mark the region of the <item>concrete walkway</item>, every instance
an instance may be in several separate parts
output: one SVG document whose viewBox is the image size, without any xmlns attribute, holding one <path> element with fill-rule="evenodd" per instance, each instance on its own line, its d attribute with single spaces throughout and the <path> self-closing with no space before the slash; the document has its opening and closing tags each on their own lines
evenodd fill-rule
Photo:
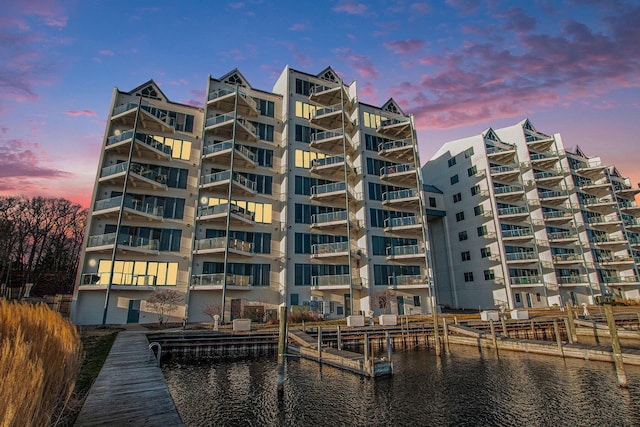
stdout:
<svg viewBox="0 0 640 427">
<path fill-rule="evenodd" d="M 180 426 L 184 425 L 177 411 L 160 368 L 156 367 L 154 358 L 148 359 L 148 341 L 144 333 L 137 331 L 124 331 L 119 333 L 101 370 L 87 397 L 74 426 L 122 426 L 126 425 L 145 426 Z"/>
</svg>

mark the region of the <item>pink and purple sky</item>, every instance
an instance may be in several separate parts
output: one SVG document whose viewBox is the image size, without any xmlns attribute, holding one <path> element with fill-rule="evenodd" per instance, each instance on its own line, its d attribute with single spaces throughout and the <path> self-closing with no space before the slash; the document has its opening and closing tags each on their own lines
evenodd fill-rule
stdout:
<svg viewBox="0 0 640 427">
<path fill-rule="evenodd" d="M 172 101 L 201 105 L 204 99 L 207 75 L 218 77 L 237 67 L 254 87 L 268 91 L 285 65 L 315 74 L 330 64 L 348 82 L 357 79 L 362 102 L 381 106 L 390 96 L 417 119 L 422 162 L 426 162 L 443 142 L 480 133 L 489 126 L 500 128 L 529 117 L 540 132 L 562 134 L 566 148 L 581 147 L 588 155 L 600 155 L 606 164 L 614 165 L 636 185 L 640 180 L 640 117 L 640 5 L 639 1 L 535 0 L 527 2 L 458 0 L 436 1 L 385 0 L 271 1 L 266 0 L 210 1 L 113 1 L 0 0 L 0 194 L 63 196 L 86 206 L 90 199 L 113 87 L 129 90 L 153 77 Z"/>
</svg>

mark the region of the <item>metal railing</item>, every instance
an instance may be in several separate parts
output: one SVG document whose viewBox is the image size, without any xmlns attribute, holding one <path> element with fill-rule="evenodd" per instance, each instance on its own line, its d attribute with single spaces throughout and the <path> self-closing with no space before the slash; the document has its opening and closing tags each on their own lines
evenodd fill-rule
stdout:
<svg viewBox="0 0 640 427">
<path fill-rule="evenodd" d="M 384 167 L 380 169 L 380 174 L 383 175 L 388 175 L 405 172 L 411 171 L 415 171 L 415 164 L 413 163 L 405 163 L 407 164 L 402 164 Z"/>
<path fill-rule="evenodd" d="M 401 190 L 388 192 L 383 193 L 383 201 L 400 200 L 400 199 L 415 198 L 419 196 L 418 189 L 405 189 Z"/>
<path fill-rule="evenodd" d="M 397 276 L 388 276 L 388 286 L 416 285 L 420 285 L 429 284 L 430 282 L 428 278 L 424 276 L 420 275 L 401 275 Z"/>
<path fill-rule="evenodd" d="M 217 237 L 213 238 L 209 238 L 201 239 L 196 240 L 196 250 L 221 249 L 225 249 L 226 241 L 227 237 Z M 244 252 L 253 253 L 253 243 L 247 242 L 239 239 L 233 238 L 229 238 L 229 249 L 233 249 L 238 250 Z"/>
<path fill-rule="evenodd" d="M 319 158 L 313 159 L 311 162 L 311 167 L 318 167 L 325 166 L 342 163 L 346 160 L 344 156 L 327 156 L 329 157 Z M 349 162 L 349 166 L 351 166 Z"/>
<path fill-rule="evenodd" d="M 225 204 L 214 205 L 214 206 L 199 207 L 197 213 L 197 217 L 201 217 L 205 216 L 212 215 L 219 213 L 227 213 L 229 210 L 229 206 L 231 206 L 231 213 L 240 216 L 247 218 L 245 219 L 254 220 L 254 213 L 250 212 L 243 208 L 234 204 L 223 203 Z"/>
<path fill-rule="evenodd" d="M 318 244 L 313 244 L 311 250 L 312 248 L 312 255 L 332 254 L 339 253 L 347 253 L 351 248 L 352 252 L 354 248 L 347 240 L 343 242 L 338 242 Z"/>
<path fill-rule="evenodd" d="M 494 186 L 494 193 L 497 194 L 505 194 L 510 193 L 521 192 L 525 191 L 523 186 L 517 186 L 511 185 L 509 186 Z"/>
<path fill-rule="evenodd" d="M 312 276 L 312 286 L 318 287 L 327 286 L 348 286 L 352 283 L 356 286 L 360 286 L 362 282 L 361 277 L 352 277 L 351 279 L 349 274 L 343 274 L 341 275 L 330 275 Z"/>
<path fill-rule="evenodd" d="M 191 279 L 191 286 L 222 286 L 224 279 L 224 273 L 215 273 L 213 274 L 203 274 L 193 275 Z M 252 276 L 239 275 L 235 274 L 227 274 L 226 284 L 232 286 L 240 286 L 247 287 L 252 286 Z"/>
<path fill-rule="evenodd" d="M 202 176 L 201 179 L 201 185 L 204 185 L 227 180 L 229 179 L 231 175 L 230 171 L 224 171 L 216 173 Z M 238 173 L 234 172 L 233 177 L 233 181 L 238 184 L 242 185 L 247 188 L 254 192 L 256 191 L 256 183 L 250 180 L 244 176 Z"/>
<path fill-rule="evenodd" d="M 97 235 L 89 236 L 87 242 L 87 247 L 95 247 L 109 245 L 114 245 L 116 238 L 116 232 L 110 233 Z"/>
<path fill-rule="evenodd" d="M 320 224 L 329 223 L 337 221 L 345 221 L 348 217 L 350 221 L 355 222 L 355 215 L 351 212 L 348 213 L 346 210 L 331 212 L 326 213 L 314 214 L 311 217 L 311 224 Z"/>
<path fill-rule="evenodd" d="M 530 155 L 530 161 L 547 160 L 558 160 L 558 155 L 554 153 L 536 153 Z"/>
<path fill-rule="evenodd" d="M 565 253 L 561 254 L 556 254 L 552 256 L 554 262 L 564 262 L 577 261 L 581 261 L 583 258 L 581 254 L 575 253 Z"/>
<path fill-rule="evenodd" d="M 536 179 L 541 179 L 550 178 L 561 177 L 564 175 L 560 172 L 554 171 L 544 171 L 542 172 L 538 172 L 534 173 L 535 180 Z"/>
<path fill-rule="evenodd" d="M 335 182 L 331 183 L 322 185 L 316 185 L 311 187 L 311 195 L 317 195 L 330 193 L 335 192 L 344 192 L 347 188 L 346 182 Z"/>
<path fill-rule="evenodd" d="M 406 217 L 386 218 L 384 221 L 384 228 L 390 228 L 408 226 L 417 225 L 421 225 L 421 222 L 418 216 L 404 216 Z"/>
<path fill-rule="evenodd" d="M 528 211 L 527 207 L 521 206 L 517 206 L 519 207 L 515 207 L 499 208 L 497 211 L 498 215 L 501 216 L 507 215 L 524 214 L 528 213 Z"/>
<path fill-rule="evenodd" d="M 170 155 L 172 154 L 172 147 L 169 146 L 162 143 L 157 140 L 151 135 L 139 132 L 135 132 L 135 140 L 149 146 L 150 147 L 165 154 Z M 133 129 L 122 132 L 118 135 L 110 136 L 107 140 L 107 146 L 120 142 L 125 140 L 132 139 L 134 133 Z"/>
<path fill-rule="evenodd" d="M 386 252 L 387 256 L 417 255 L 425 253 L 425 249 L 424 245 L 419 245 L 390 246 L 386 248 Z"/>
<path fill-rule="evenodd" d="M 511 277 L 509 282 L 513 285 L 519 285 L 538 284 L 542 283 L 542 277 L 540 276 L 526 276 L 522 277 Z"/>
<path fill-rule="evenodd" d="M 570 231 L 562 231 L 558 232 L 548 232 L 548 238 L 549 240 L 570 239 L 577 238 L 577 233 Z"/>
<path fill-rule="evenodd" d="M 529 228 L 523 228 L 519 229 L 515 229 L 501 230 L 502 236 L 503 238 L 518 237 L 524 237 L 533 236 L 533 230 Z"/>
<path fill-rule="evenodd" d="M 548 212 L 543 212 L 543 218 L 545 219 L 558 218 L 572 217 L 571 213 L 567 211 L 546 211 Z"/>
<path fill-rule="evenodd" d="M 496 174 L 500 173 L 509 172 L 519 171 L 518 167 L 514 165 L 507 165 L 505 166 L 496 166 L 490 167 L 490 173 L 492 174 Z"/>
<path fill-rule="evenodd" d="M 157 277 L 153 275 L 137 274 L 114 272 L 112 282 L 113 285 L 133 286 L 167 286 L 163 284 L 157 285 Z M 81 278 L 81 285 L 107 285 L 111 274 L 110 272 L 106 272 L 102 273 L 91 273 L 83 274 Z"/>
<path fill-rule="evenodd" d="M 392 126 L 398 124 L 409 124 L 411 120 L 407 119 L 389 118 L 385 119 L 383 119 L 380 124 L 380 128 L 388 126 Z"/>
<path fill-rule="evenodd" d="M 327 115 L 336 112 L 340 112 L 343 108 L 342 104 L 337 103 L 339 104 L 334 104 L 330 106 L 316 108 L 313 112 L 312 110 L 311 113 L 310 119 L 318 119 L 325 115 Z"/>
<path fill-rule="evenodd" d="M 569 276 L 557 276 L 557 283 L 561 285 L 566 284 L 571 284 L 588 283 L 588 280 L 586 275 L 571 275 Z"/>
<path fill-rule="evenodd" d="M 506 253 L 504 258 L 508 261 L 516 261 L 529 260 L 533 260 L 537 259 L 537 256 L 535 252 L 531 251 L 532 252 L 520 252 Z"/>
<path fill-rule="evenodd" d="M 407 147 L 412 147 L 414 142 L 410 139 L 404 139 L 402 140 L 397 140 L 384 142 L 379 144 L 378 146 L 378 150 L 379 152 L 383 151 L 390 150 Z"/>
</svg>

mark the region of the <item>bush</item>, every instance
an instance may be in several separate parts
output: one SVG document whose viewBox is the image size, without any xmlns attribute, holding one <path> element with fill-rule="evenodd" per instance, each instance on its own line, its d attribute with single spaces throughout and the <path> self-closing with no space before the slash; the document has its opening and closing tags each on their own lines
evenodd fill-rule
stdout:
<svg viewBox="0 0 640 427">
<path fill-rule="evenodd" d="M 43 304 L 34 305 L 12 303 L 0 299 L 0 391 L 0 426 L 51 425 L 61 415 L 74 387 L 76 377 L 80 364 L 82 348 L 79 336 L 74 326 Z"/>
</svg>

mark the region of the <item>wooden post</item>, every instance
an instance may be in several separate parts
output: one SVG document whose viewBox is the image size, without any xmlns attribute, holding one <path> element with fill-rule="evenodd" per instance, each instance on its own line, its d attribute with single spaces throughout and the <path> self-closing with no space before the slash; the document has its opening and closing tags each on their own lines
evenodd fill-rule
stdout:
<svg viewBox="0 0 640 427">
<path fill-rule="evenodd" d="M 433 316 L 434 336 L 435 352 L 437 356 L 441 356 L 441 347 L 439 339 L 439 334 L 438 313 L 438 308 L 437 306 L 433 306 Z"/>
<path fill-rule="evenodd" d="M 620 387 L 627 388 L 628 384 L 620 345 L 612 309 L 611 305 L 606 305 L 604 308 L 607 321 L 609 328 L 616 371 Z"/>
<path fill-rule="evenodd" d="M 389 331 L 387 331 L 385 332 L 387 351 L 387 357 L 389 362 L 391 362 L 392 348 L 391 340 Z"/>
<path fill-rule="evenodd" d="M 506 322 L 504 315 L 502 315 L 500 316 L 501 320 L 502 332 L 505 337 L 508 338 L 509 338 Z"/>
<path fill-rule="evenodd" d="M 567 332 L 567 339 L 569 344 L 575 343 L 574 342 L 574 338 L 571 331 L 570 321 L 569 318 L 564 318 L 565 327 Z"/>
<path fill-rule="evenodd" d="M 492 340 L 494 347 L 496 349 L 496 353 L 498 351 L 498 347 L 496 335 L 495 331 L 495 327 L 492 319 L 489 319 L 491 335 L 492 336 Z"/>
<path fill-rule="evenodd" d="M 305 322 L 303 318 L 302 323 L 302 329 L 303 333 L 306 333 Z"/>
<path fill-rule="evenodd" d="M 640 311 L 637 312 L 638 324 L 638 328 L 640 331 Z"/>
<path fill-rule="evenodd" d="M 458 322 L 457 316 L 454 316 L 454 324 L 456 325 L 460 324 Z"/>
<path fill-rule="evenodd" d="M 577 340 L 577 335 L 575 327 L 574 318 L 574 313 L 573 308 L 570 302 L 567 302 L 566 304 L 568 316 L 568 325 L 567 332 L 569 339 L 568 339 L 570 343 L 577 343 L 578 339 Z"/>
<path fill-rule="evenodd" d="M 279 329 L 278 352 L 277 386 L 278 393 L 282 394 L 284 390 L 284 382 L 285 378 L 284 365 L 287 348 L 287 311 L 286 306 L 284 303 L 279 306 Z"/>
<path fill-rule="evenodd" d="M 368 333 L 364 333 L 364 366 L 365 372 L 369 373 L 370 362 L 369 345 L 369 340 Z"/>
<path fill-rule="evenodd" d="M 341 331 L 341 327 L 339 326 L 337 326 L 337 348 L 338 350 L 342 350 L 342 346 Z"/>
<path fill-rule="evenodd" d="M 533 320 L 531 320 L 530 323 L 532 333 L 534 341 L 535 340 L 537 339 L 536 335 L 535 324 Z"/>
<path fill-rule="evenodd" d="M 560 351 L 561 356 L 564 358 L 564 354 L 562 344 L 562 342 L 559 331 L 558 323 L 557 319 L 554 319 L 553 323 L 554 329 L 554 331 L 558 347 Z"/>
<path fill-rule="evenodd" d="M 448 331 L 448 327 L 446 318 L 443 318 L 443 333 L 445 349 L 446 352 L 449 352 L 449 346 Z"/>
<path fill-rule="evenodd" d="M 319 363 L 321 361 L 322 355 L 322 329 L 319 325 L 317 328 L 317 334 L 318 332 L 317 339 L 318 359 Z"/>
</svg>

